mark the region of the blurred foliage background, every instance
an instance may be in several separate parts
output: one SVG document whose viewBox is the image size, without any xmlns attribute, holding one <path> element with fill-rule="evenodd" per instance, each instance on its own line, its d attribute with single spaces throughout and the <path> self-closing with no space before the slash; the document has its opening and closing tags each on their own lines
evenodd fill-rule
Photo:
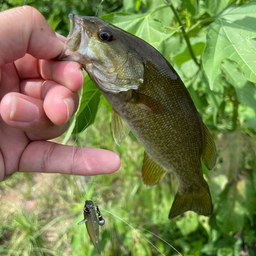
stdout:
<svg viewBox="0 0 256 256">
<path fill-rule="evenodd" d="M 83 219 L 82 210 L 85 199 L 90 199 L 99 205 L 102 214 L 106 220 L 106 224 L 101 230 L 100 248 L 103 255 L 183 255 L 252 256 L 256 255 L 256 120 L 256 27 L 256 0 L 247 1 L 215 0 L 107 0 L 103 1 L 83 0 L 0 0 L 0 11 L 26 4 L 37 8 L 44 16 L 54 30 L 67 37 L 69 29 L 68 13 L 73 13 L 83 15 L 98 16 L 140 37 L 157 48 L 174 67 L 184 82 L 203 120 L 213 135 L 217 146 L 218 156 L 216 167 L 209 172 L 203 167 L 204 174 L 209 185 L 214 205 L 214 214 L 208 218 L 188 212 L 172 220 L 167 218 L 177 187 L 177 181 L 171 172 L 160 183 L 149 190 L 144 187 L 140 180 L 140 170 L 143 157 L 143 149 L 132 134 L 119 147 L 113 142 L 110 126 L 110 118 L 111 108 L 87 76 L 82 90 L 79 109 L 73 118 L 66 134 L 56 140 L 75 145 L 105 148 L 117 152 L 122 160 L 122 167 L 117 173 L 103 176 L 87 177 L 18 173 L 0 184 L 0 211 L 1 215 L 0 234 L 0 255 L 97 255 L 83 225 L 77 226 L 78 222 Z"/>
</svg>

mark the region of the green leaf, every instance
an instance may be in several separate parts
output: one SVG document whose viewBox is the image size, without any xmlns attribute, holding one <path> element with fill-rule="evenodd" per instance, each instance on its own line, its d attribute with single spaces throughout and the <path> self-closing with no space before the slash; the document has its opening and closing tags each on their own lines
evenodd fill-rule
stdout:
<svg viewBox="0 0 256 256">
<path fill-rule="evenodd" d="M 211 91 L 210 89 L 207 85 L 206 90 L 206 98 L 208 103 L 211 108 L 211 110 L 213 118 L 213 123 L 216 127 L 217 123 L 217 114 L 218 116 L 220 106 L 223 100 L 223 97 L 225 82 L 222 77 L 220 72 L 219 71 L 214 82 L 214 87 Z"/>
<path fill-rule="evenodd" d="M 176 54 L 175 60 L 175 64 L 179 66 L 179 65 L 183 64 L 183 63 L 188 61 L 192 58 L 189 52 L 188 48 L 186 48 L 183 52 L 177 55 Z M 205 43 L 201 42 L 200 42 L 193 45 L 192 44 L 192 49 L 194 53 L 195 56 L 203 55 L 202 54 L 205 47 Z"/>
<path fill-rule="evenodd" d="M 177 226 L 184 237 L 185 236 L 193 232 L 197 229 L 199 224 L 197 214 L 193 212 L 187 212 L 186 214 L 185 212 L 186 218 L 180 218 L 180 219 L 176 221 Z"/>
<path fill-rule="evenodd" d="M 217 254 L 217 256 L 233 256 L 233 252 L 232 248 L 228 247 L 224 247 L 226 248 L 222 248 L 218 249 Z"/>
<path fill-rule="evenodd" d="M 138 12 L 140 8 L 141 4 L 141 0 L 135 0 L 134 3 L 135 6 L 134 7 L 135 12 Z"/>
<path fill-rule="evenodd" d="M 61 21 L 61 20 L 59 17 L 56 21 L 55 19 L 57 15 L 54 13 L 48 18 L 50 19 L 47 19 L 47 21 L 53 30 L 55 31 L 58 25 Z"/>
<path fill-rule="evenodd" d="M 132 12 L 133 11 L 135 6 L 134 7 L 135 4 L 133 0 L 127 0 L 123 2 L 123 10 L 126 12 Z"/>
<path fill-rule="evenodd" d="M 236 88 L 241 88 L 246 85 L 247 81 L 244 76 L 240 70 L 238 65 L 234 62 L 227 60 L 223 60 L 221 68 L 225 76 L 225 78 L 229 84 L 230 84 Z"/>
<path fill-rule="evenodd" d="M 9 3 L 15 6 L 16 4 L 18 6 L 24 4 L 24 0 L 8 0 Z"/>
<path fill-rule="evenodd" d="M 117 13 L 109 14 L 102 17 L 101 18 L 106 21 L 130 33 L 135 35 L 144 40 L 151 45 L 157 49 L 158 49 L 161 43 L 168 38 L 180 28 L 171 29 L 166 27 L 158 20 L 154 19 L 152 15 L 156 10 L 142 14 L 137 14 Z M 165 5 L 157 9 L 157 10 L 162 8 L 169 7 Z"/>
<path fill-rule="evenodd" d="M 85 77 L 84 84 L 82 90 L 82 94 L 80 100 L 77 112 L 76 112 L 71 124 L 65 135 L 63 142 L 65 145 L 72 134 L 80 133 L 82 131 L 93 123 L 95 119 L 100 101 L 101 99 L 101 94 L 100 92 L 91 80 L 88 75 Z"/>
<path fill-rule="evenodd" d="M 193 15 L 195 15 L 198 8 L 197 4 L 199 3 L 197 1 L 189 0 L 184 0 L 184 4 L 188 11 Z"/>
<path fill-rule="evenodd" d="M 73 134 L 79 133 L 86 129 L 87 128 L 92 124 L 94 123 L 95 119 L 98 109 L 99 104 L 101 100 L 101 93 L 95 86 L 92 81 L 89 81 L 88 86 L 88 87 L 92 87 L 91 88 L 84 92 L 82 96 L 82 100 L 83 104 L 82 109 L 78 116 L 76 118 L 76 125 L 74 129 Z"/>
<path fill-rule="evenodd" d="M 222 10 L 229 4 L 229 0 L 206 0 L 205 3 L 206 10 L 208 13 L 208 14 L 212 16 L 218 13 Z"/>
<path fill-rule="evenodd" d="M 206 47 L 202 59 L 203 67 L 210 83 L 210 88 L 213 88 L 214 81 L 220 66 L 222 59 L 229 59 L 235 61 L 240 67 L 247 79 L 253 82 L 256 82 L 256 32 L 255 27 L 256 19 L 255 15 L 256 11 L 256 0 L 253 0 L 244 6 L 234 8 L 234 4 L 220 14 L 207 30 L 207 38 Z"/>
<path fill-rule="evenodd" d="M 224 191 L 219 197 L 220 202 L 219 205 L 216 217 L 219 229 L 225 234 L 229 234 L 231 232 L 235 233 L 242 229 L 244 224 L 244 214 L 245 212 L 242 204 L 242 200 L 243 200 L 239 194 L 236 187 L 233 185 L 228 184 Z"/>
<path fill-rule="evenodd" d="M 247 128 L 251 128 L 252 129 L 256 132 L 256 118 L 255 117 L 253 118 L 247 119 L 244 124 Z"/>
<path fill-rule="evenodd" d="M 256 88 L 254 84 L 245 79 L 244 75 L 241 72 L 238 65 L 235 63 L 228 60 L 224 60 L 221 67 L 224 72 L 226 80 L 235 88 L 237 96 L 238 101 L 242 104 L 254 110 L 255 114 L 256 112 Z"/>
<path fill-rule="evenodd" d="M 240 88 L 236 88 L 237 97 L 239 102 L 253 109 L 255 112 L 256 114 L 256 90 L 255 86 L 251 83 L 248 82 L 244 87 Z"/>
</svg>

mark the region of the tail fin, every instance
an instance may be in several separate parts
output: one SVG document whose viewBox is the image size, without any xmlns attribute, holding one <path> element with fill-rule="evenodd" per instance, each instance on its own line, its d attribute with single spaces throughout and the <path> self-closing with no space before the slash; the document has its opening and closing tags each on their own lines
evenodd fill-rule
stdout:
<svg viewBox="0 0 256 256">
<path fill-rule="evenodd" d="M 170 219 L 175 217 L 185 212 L 190 210 L 202 215 L 208 216 L 212 214 L 213 209 L 212 202 L 209 190 L 207 183 L 206 186 L 197 189 L 197 190 L 187 193 L 183 193 L 183 194 L 179 191 L 180 189 L 178 191 L 176 195 L 172 206 L 168 217 Z"/>
</svg>

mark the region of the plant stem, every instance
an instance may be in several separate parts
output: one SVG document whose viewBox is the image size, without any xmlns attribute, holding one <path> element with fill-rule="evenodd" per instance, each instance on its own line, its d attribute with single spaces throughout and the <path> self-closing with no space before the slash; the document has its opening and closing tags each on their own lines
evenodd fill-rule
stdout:
<svg viewBox="0 0 256 256">
<path fill-rule="evenodd" d="M 200 65 L 197 60 L 195 55 L 194 54 L 193 50 L 191 46 L 190 41 L 185 30 L 183 25 L 181 21 L 179 16 L 171 2 L 168 0 L 167 1 L 175 16 L 178 22 L 181 27 L 181 30 L 185 40 L 187 44 L 188 49 L 191 56 L 197 66 L 201 66 Z"/>
<path fill-rule="evenodd" d="M 239 103 L 236 97 L 233 101 L 233 109 L 232 124 L 232 131 L 235 131 L 237 128 L 238 112 Z"/>
</svg>

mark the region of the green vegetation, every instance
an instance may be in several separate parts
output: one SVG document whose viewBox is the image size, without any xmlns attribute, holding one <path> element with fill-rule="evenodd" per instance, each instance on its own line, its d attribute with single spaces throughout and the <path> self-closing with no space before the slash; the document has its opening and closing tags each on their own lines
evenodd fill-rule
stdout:
<svg viewBox="0 0 256 256">
<path fill-rule="evenodd" d="M 119 172 L 110 175 L 90 177 L 80 177 L 60 175 L 18 174 L 0 184 L 1 208 L 0 255 L 97 255 L 83 225 L 77 226 L 78 222 L 83 219 L 82 210 L 85 199 L 92 199 L 99 207 L 107 223 L 101 230 L 100 248 L 104 256 L 121 255 L 180 255 L 171 247 L 160 239 L 164 239 L 183 255 L 204 256 L 221 256 L 256 255 L 256 99 L 256 31 L 255 27 L 256 0 L 247 1 L 213 0 L 131 0 L 106 0 L 100 5 L 94 1 L 78 0 L 67 1 L 55 0 L 4 0 L 1 6 L 1 10 L 24 4 L 33 6 L 40 10 L 55 30 L 64 35 L 68 34 L 69 24 L 67 16 L 69 12 L 82 15 L 93 15 L 97 12 L 105 20 L 140 37 L 156 47 L 175 68 L 187 87 L 203 120 L 214 136 L 218 151 L 218 160 L 215 168 L 209 173 L 205 167 L 203 169 L 210 188 L 214 205 L 214 214 L 209 218 L 189 212 L 170 221 L 167 217 L 177 186 L 176 178 L 170 172 L 160 183 L 149 190 L 144 187 L 140 180 L 140 170 L 144 151 L 132 134 L 119 147 L 115 145 L 111 135 L 110 122 L 111 108 L 87 77 L 81 95 L 81 101 L 78 112 L 73 119 L 64 139 L 75 145 L 105 148 L 118 152 L 122 160 L 122 166 Z M 109 212 L 118 216 L 131 225 L 133 229 Z M 159 253 L 147 240 L 148 240 L 164 254 Z"/>
</svg>

